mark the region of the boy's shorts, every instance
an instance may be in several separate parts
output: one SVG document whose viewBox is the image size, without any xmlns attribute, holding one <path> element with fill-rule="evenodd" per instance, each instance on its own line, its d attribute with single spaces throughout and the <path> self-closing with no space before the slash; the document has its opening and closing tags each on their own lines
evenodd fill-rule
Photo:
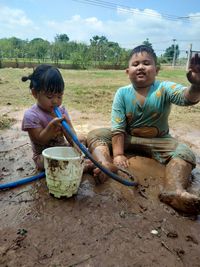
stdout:
<svg viewBox="0 0 200 267">
<path fill-rule="evenodd" d="M 152 158 L 156 160 L 162 164 L 166 164 L 173 158 L 180 158 L 192 164 L 194 168 L 196 165 L 196 159 L 194 154 L 190 148 L 185 144 L 179 143 L 177 140 L 170 136 L 159 138 L 146 138 L 133 136 L 126 134 L 125 137 L 125 153 L 131 153 L 135 155 L 139 155 L 146 156 Z M 92 131 L 88 133 L 87 141 L 88 149 L 92 152 L 94 148 L 100 145 L 107 145 L 112 153 L 112 136 L 111 129 L 107 128 L 99 128 Z"/>
</svg>

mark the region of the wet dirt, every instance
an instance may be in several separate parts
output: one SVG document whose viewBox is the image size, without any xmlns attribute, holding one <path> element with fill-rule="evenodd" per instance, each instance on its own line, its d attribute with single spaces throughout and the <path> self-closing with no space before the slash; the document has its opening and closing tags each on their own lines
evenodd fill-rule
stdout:
<svg viewBox="0 0 200 267">
<path fill-rule="evenodd" d="M 200 238 L 200 221 L 195 217 L 188 217 L 178 213 L 158 200 L 158 195 L 163 179 L 165 167 L 153 160 L 137 156 L 130 159 L 133 173 L 141 185 L 137 188 L 127 187 L 110 179 L 104 185 L 96 186 L 91 175 L 85 173 L 78 192 L 74 197 L 57 199 L 49 194 L 45 179 L 8 190 L 0 191 L 0 266 L 31 266 L 49 266 L 53 267 L 70 266 L 93 266 L 97 267 L 112 266 L 170 266 L 200 266 L 200 256 L 199 252 Z M 0 131 L 0 183 L 6 183 L 23 177 L 32 175 L 34 171 L 31 148 L 27 134 L 21 131 L 20 126 L 23 110 L 12 112 L 8 115 L 14 117 L 18 120 L 9 130 Z M 190 190 L 200 195 L 200 146 L 199 142 L 200 126 L 194 132 L 190 127 L 185 134 L 185 126 L 181 125 L 172 129 L 172 134 L 180 140 L 188 143 L 197 156 L 197 168 L 193 171 L 194 181 Z M 87 116 L 74 110 L 71 114 L 77 132 L 86 133 L 90 130 L 102 126 L 109 126 L 108 122 L 99 115 L 93 114 Z"/>
</svg>

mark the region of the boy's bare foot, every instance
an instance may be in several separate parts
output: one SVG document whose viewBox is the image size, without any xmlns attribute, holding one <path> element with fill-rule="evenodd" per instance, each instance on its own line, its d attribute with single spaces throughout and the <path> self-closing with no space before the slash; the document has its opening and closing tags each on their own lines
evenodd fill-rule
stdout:
<svg viewBox="0 0 200 267">
<path fill-rule="evenodd" d="M 93 171 L 93 173 L 96 184 L 100 184 L 105 182 L 108 178 L 108 176 L 102 171 L 98 168 L 95 168 Z M 117 173 L 118 169 L 114 164 L 108 162 L 102 165 L 102 166 L 109 170 L 110 171 L 114 173 Z"/>
<path fill-rule="evenodd" d="M 93 162 L 89 159 L 84 159 L 84 167 L 83 172 L 86 173 L 90 173 L 94 170 L 95 166 Z"/>
<path fill-rule="evenodd" d="M 105 163 L 103 166 L 111 172 L 116 174 L 122 178 L 123 179 L 131 181 L 135 180 L 132 174 L 127 170 L 120 167 L 116 166 L 112 163 Z M 95 168 L 93 171 L 94 177 L 96 184 L 104 183 L 108 178 L 108 175 L 107 175 L 102 171 L 98 168 Z"/>
<path fill-rule="evenodd" d="M 166 191 L 159 195 L 159 199 L 163 202 L 173 207 L 175 210 L 183 212 L 188 214 L 195 215 L 200 214 L 200 198 L 196 196 L 185 191 L 170 192 L 166 192 Z"/>
</svg>

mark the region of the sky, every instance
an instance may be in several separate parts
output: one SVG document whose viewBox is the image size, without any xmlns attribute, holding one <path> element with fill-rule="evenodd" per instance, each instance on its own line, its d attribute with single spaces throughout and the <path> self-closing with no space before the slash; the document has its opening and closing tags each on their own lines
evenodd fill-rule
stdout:
<svg viewBox="0 0 200 267">
<path fill-rule="evenodd" d="M 0 38 L 9 38 L 14 36 L 24 40 L 28 39 L 29 41 L 35 38 L 41 38 L 53 42 L 56 34 L 67 34 L 70 40 L 89 44 L 94 35 L 105 36 L 109 41 L 116 42 L 122 47 L 130 49 L 140 44 L 148 38 L 150 42 L 158 55 L 164 53 L 165 49 L 173 44 L 178 44 L 183 56 L 184 56 L 192 43 L 192 50 L 200 50 L 200 7 L 199 0 L 107 0 L 53 0 L 0 0 Z"/>
</svg>

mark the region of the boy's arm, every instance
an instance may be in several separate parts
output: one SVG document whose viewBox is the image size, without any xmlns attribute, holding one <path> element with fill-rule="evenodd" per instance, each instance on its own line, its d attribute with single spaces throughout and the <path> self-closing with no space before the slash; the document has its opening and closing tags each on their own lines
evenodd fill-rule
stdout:
<svg viewBox="0 0 200 267">
<path fill-rule="evenodd" d="M 126 119 L 124 107 L 124 102 L 122 99 L 123 97 L 120 90 L 118 90 L 114 98 L 112 108 L 112 142 L 113 160 L 114 164 L 119 166 L 128 167 L 128 163 L 127 159 L 124 154 L 124 142 L 126 123 Z"/>
<path fill-rule="evenodd" d="M 112 141 L 113 155 L 114 158 L 118 156 L 124 155 L 124 134 L 122 133 L 118 133 L 120 134 L 117 134 L 112 137 Z"/>
<path fill-rule="evenodd" d="M 113 161 L 115 165 L 124 167 L 128 167 L 128 160 L 126 156 L 124 154 L 124 140 L 125 134 L 123 133 L 118 133 L 112 137 L 112 141 L 113 157 Z"/>
<path fill-rule="evenodd" d="M 187 78 L 190 83 L 191 83 L 191 86 L 186 89 L 185 92 L 185 97 L 191 102 L 196 103 L 200 101 L 200 57 L 197 52 L 193 58 L 192 56 L 189 67 L 187 74 Z"/>
<path fill-rule="evenodd" d="M 185 96 L 190 102 L 194 103 L 198 103 L 200 100 L 200 85 L 197 85 L 191 84 L 191 86 L 186 89 L 185 92 Z"/>
</svg>

